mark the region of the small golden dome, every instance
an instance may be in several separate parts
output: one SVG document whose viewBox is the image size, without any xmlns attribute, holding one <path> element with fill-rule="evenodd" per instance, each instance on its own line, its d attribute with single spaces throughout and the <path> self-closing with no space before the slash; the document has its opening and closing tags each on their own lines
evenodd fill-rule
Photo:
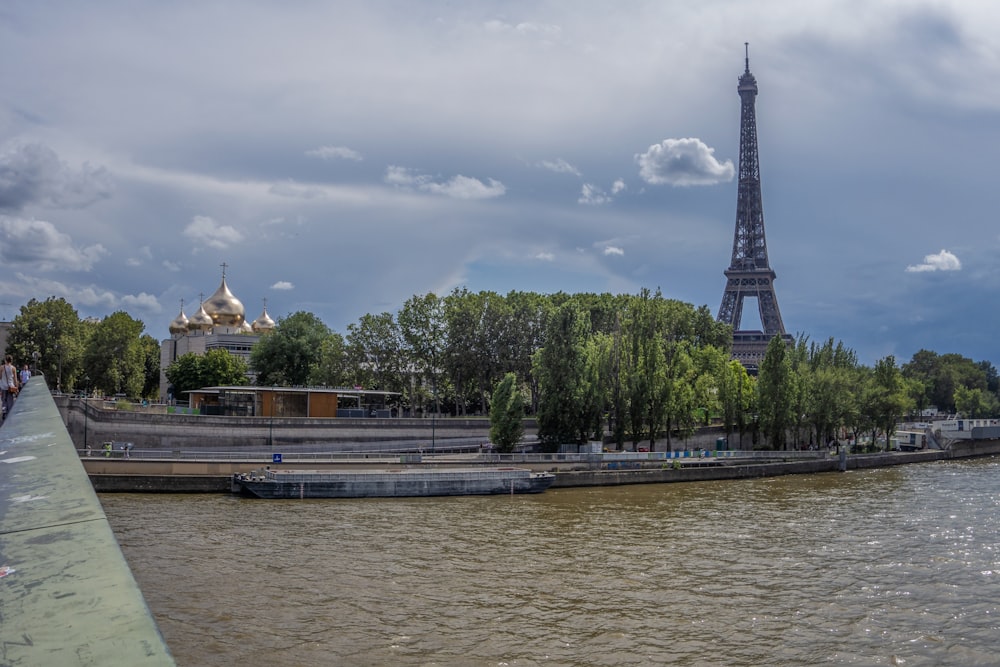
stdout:
<svg viewBox="0 0 1000 667">
<path fill-rule="evenodd" d="M 191 331 L 199 331 L 206 332 L 212 329 L 213 323 L 212 317 L 205 311 L 204 302 L 195 314 L 188 320 L 188 329 Z"/>
<path fill-rule="evenodd" d="M 254 332 L 263 333 L 272 331 L 276 325 L 275 321 L 271 318 L 267 312 L 265 304 L 262 314 L 253 322 L 252 327 Z"/>
<path fill-rule="evenodd" d="M 244 322 L 240 325 L 239 332 L 242 334 L 253 334 L 253 329 L 250 323 L 244 320 Z"/>
<path fill-rule="evenodd" d="M 180 312 L 176 318 L 169 324 L 169 330 L 171 334 L 183 334 L 188 332 L 189 321 L 183 310 L 183 303 L 182 303 Z"/>
<path fill-rule="evenodd" d="M 224 274 L 220 286 L 212 296 L 202 305 L 211 318 L 215 326 L 238 328 L 242 325 L 245 319 L 245 312 L 243 304 L 229 291 Z"/>
</svg>

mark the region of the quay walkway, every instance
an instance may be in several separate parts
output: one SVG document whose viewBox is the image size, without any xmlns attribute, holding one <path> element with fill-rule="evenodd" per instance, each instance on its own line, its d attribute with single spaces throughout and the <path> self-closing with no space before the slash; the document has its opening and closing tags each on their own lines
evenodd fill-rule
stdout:
<svg viewBox="0 0 1000 667">
<path fill-rule="evenodd" d="M 29 381 L 0 430 L 0 665 L 158 666 L 175 664 L 127 564 L 43 378 L 37 375 Z"/>
</svg>

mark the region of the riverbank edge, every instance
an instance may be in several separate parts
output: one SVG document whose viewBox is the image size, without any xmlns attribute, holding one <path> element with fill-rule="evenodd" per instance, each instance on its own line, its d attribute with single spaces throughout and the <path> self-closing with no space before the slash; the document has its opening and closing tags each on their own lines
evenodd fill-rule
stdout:
<svg viewBox="0 0 1000 667">
<path fill-rule="evenodd" d="M 588 487 L 749 479 L 787 475 L 835 472 L 839 470 L 839 460 L 836 456 L 815 460 L 718 465 L 628 469 L 624 470 L 552 470 L 557 476 L 551 488 Z M 101 493 L 127 492 L 136 493 L 231 493 L 230 475 L 89 474 L 94 490 Z M 847 457 L 847 470 L 856 470 L 946 460 L 984 457 L 1000 455 L 1000 440 L 981 440 L 955 443 L 949 449 L 853 455 Z"/>
</svg>

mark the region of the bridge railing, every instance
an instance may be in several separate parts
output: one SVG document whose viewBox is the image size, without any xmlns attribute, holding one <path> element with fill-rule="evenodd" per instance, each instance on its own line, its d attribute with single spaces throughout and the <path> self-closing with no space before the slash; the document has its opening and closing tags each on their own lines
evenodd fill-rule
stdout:
<svg viewBox="0 0 1000 667">
<path fill-rule="evenodd" d="M 123 555 L 43 377 L 38 374 L 29 380 L 0 429 L 0 665 L 64 665 L 69 664 L 153 666 L 174 664 Z"/>
</svg>

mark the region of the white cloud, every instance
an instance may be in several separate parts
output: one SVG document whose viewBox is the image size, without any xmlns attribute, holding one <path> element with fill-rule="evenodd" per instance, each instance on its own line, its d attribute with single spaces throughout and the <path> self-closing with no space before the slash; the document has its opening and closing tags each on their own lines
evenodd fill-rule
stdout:
<svg viewBox="0 0 1000 667">
<path fill-rule="evenodd" d="M 138 257 L 131 257 L 126 260 L 126 264 L 131 267 L 137 267 L 142 265 L 147 260 L 152 260 L 152 253 L 149 246 L 143 246 L 138 249 Z"/>
<path fill-rule="evenodd" d="M 420 174 L 412 169 L 395 165 L 388 165 L 384 178 L 384 182 L 391 185 L 408 187 L 425 183 L 429 180 L 428 176 Z"/>
<path fill-rule="evenodd" d="M 547 261 L 551 262 L 555 259 L 555 255 L 550 252 L 543 251 L 536 254 L 533 258 L 543 261 Z"/>
<path fill-rule="evenodd" d="M 624 256 L 625 252 L 622 248 L 614 246 L 608 246 L 604 248 L 603 253 L 606 256 L 614 255 L 617 256 Z"/>
<path fill-rule="evenodd" d="M 500 20 L 491 20 L 482 24 L 487 32 L 500 34 L 507 33 L 513 33 L 525 37 L 539 37 L 546 41 L 556 40 L 561 36 L 562 30 L 560 26 L 551 24 L 544 24 L 529 22 L 523 22 L 515 24 L 508 23 Z"/>
<path fill-rule="evenodd" d="M 416 188 L 422 191 L 446 196 L 457 199 L 484 199 L 502 196 L 507 190 L 501 182 L 491 178 L 485 183 L 475 178 L 457 175 L 445 182 L 435 182 L 432 177 L 412 169 L 393 165 L 389 165 L 386 170 L 384 181 L 388 184 L 404 188 Z"/>
<path fill-rule="evenodd" d="M 961 270 L 961 263 L 957 256 L 946 250 L 942 249 L 939 253 L 935 254 L 925 255 L 923 264 L 913 265 L 907 266 L 906 271 L 911 272 L 955 271 Z"/>
<path fill-rule="evenodd" d="M 447 196 L 458 199 L 484 199 L 502 196 L 507 190 L 501 182 L 491 178 L 485 183 L 475 178 L 457 175 L 445 183 L 426 183 L 420 187 L 426 191 Z"/>
<path fill-rule="evenodd" d="M 619 179 L 615 180 L 612 186 L 611 190 L 613 195 L 617 195 L 626 190 L 627 187 L 623 179 Z"/>
<path fill-rule="evenodd" d="M 77 271 L 89 271 L 98 260 L 107 254 L 107 250 L 99 243 L 83 248 L 74 247 L 71 237 L 57 230 L 53 224 L 46 221 L 0 216 L 0 236 L 3 240 L 0 251 L 4 262 L 15 264 L 29 264 L 38 269 L 45 270 L 59 269 Z"/>
<path fill-rule="evenodd" d="M 174 262 L 168 260 L 164 260 L 161 264 L 167 271 L 173 272 L 177 272 L 181 271 L 181 266 Z"/>
<path fill-rule="evenodd" d="M 290 282 L 286 281 L 279 281 L 271 285 L 271 289 L 276 290 L 290 290 L 294 289 L 294 284 Z"/>
<path fill-rule="evenodd" d="M 243 235 L 234 227 L 230 225 L 221 225 L 208 216 L 195 216 L 183 231 L 184 235 L 198 242 L 202 242 L 207 246 L 218 249 L 224 249 L 243 240 Z"/>
<path fill-rule="evenodd" d="M 554 160 L 544 160 L 539 162 L 537 166 L 556 173 L 568 173 L 579 177 L 582 176 L 581 172 L 574 166 L 562 158 L 558 158 Z"/>
<path fill-rule="evenodd" d="M 64 298 L 75 306 L 96 308 L 108 310 L 129 309 L 141 310 L 151 313 L 159 313 L 162 309 L 156 297 L 143 292 L 137 295 L 126 294 L 121 296 L 110 290 L 92 285 L 81 286 L 17 273 L 18 286 L 26 291 L 25 297 L 29 297 L 46 294 Z"/>
<path fill-rule="evenodd" d="M 709 185 L 732 180 L 734 173 L 734 166 L 730 160 L 720 163 L 714 156 L 714 150 L 695 137 L 681 139 L 667 139 L 660 143 L 651 145 L 645 153 L 635 154 L 635 159 L 640 166 L 639 176 L 649 184 L 656 185 L 668 184 L 675 186 Z"/>
<path fill-rule="evenodd" d="M 611 198 L 602 190 L 598 187 L 592 184 L 584 184 L 581 189 L 581 194 L 577 201 L 579 204 L 590 205 L 601 205 L 610 202 Z"/>
<path fill-rule="evenodd" d="M 283 181 L 285 182 L 276 183 L 269 188 L 269 193 L 285 197 L 301 199 L 317 199 L 325 197 L 326 193 L 326 189 L 322 186 L 318 185 L 300 185 L 292 181 Z"/>
<path fill-rule="evenodd" d="M 312 157 L 318 157 L 325 160 L 336 159 L 344 159 L 358 161 L 364 160 L 361 153 L 350 148 L 342 146 L 323 146 L 318 148 L 306 151 L 305 154 Z"/>
<path fill-rule="evenodd" d="M 144 311 L 158 313 L 162 311 L 161 306 L 156 297 L 144 292 L 137 295 L 126 295 L 122 297 L 120 302 L 123 307 L 129 308 L 133 307 Z"/>
</svg>

